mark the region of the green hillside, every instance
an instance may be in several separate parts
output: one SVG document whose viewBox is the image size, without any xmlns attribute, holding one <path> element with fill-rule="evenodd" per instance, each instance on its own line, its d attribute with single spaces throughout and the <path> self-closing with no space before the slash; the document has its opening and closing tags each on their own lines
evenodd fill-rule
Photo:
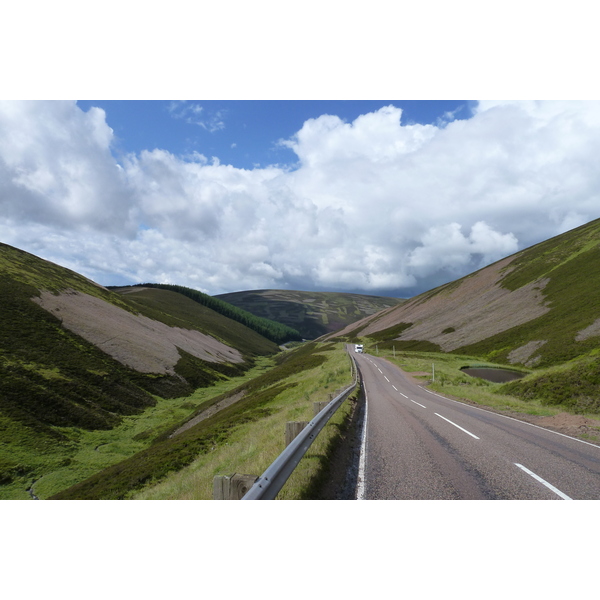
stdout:
<svg viewBox="0 0 600 600">
<path fill-rule="evenodd" d="M 218 313 L 242 324 L 277 344 L 282 344 L 289 341 L 300 340 L 300 333 L 295 329 L 275 320 L 258 316 L 216 297 L 212 297 L 197 290 L 178 285 L 150 283 L 152 284 L 139 284 L 139 286 L 167 290 L 181 294 L 202 305 Z"/>
<path fill-rule="evenodd" d="M 225 378 L 242 374 L 253 365 L 256 357 L 274 354 L 279 351 L 277 345 L 244 326 L 174 292 L 155 290 L 133 294 L 116 294 L 74 272 L 7 245 L 0 244 L 0 430 L 0 498 L 3 485 L 38 477 L 48 468 L 52 456 L 64 458 L 64 449 L 75 451 L 74 441 L 81 431 L 109 430 L 117 426 L 126 418 L 138 415 L 157 405 L 158 400 L 185 397 L 198 387 L 210 386 Z M 156 322 L 187 331 L 198 331 L 242 353 L 243 362 L 211 361 L 181 350 L 178 359 L 171 372 L 139 371 L 127 365 L 126 358 L 118 360 L 63 324 L 69 316 L 62 312 L 50 312 L 35 301 L 51 291 L 50 297 L 90 297 L 100 300 L 99 304 L 133 316 L 144 315 Z M 86 319 L 101 330 L 110 323 L 91 312 Z"/>
<path fill-rule="evenodd" d="M 188 329 L 195 329 L 212 336 L 237 349 L 247 356 L 272 354 L 278 351 L 277 344 L 263 336 L 255 330 L 208 307 L 179 292 L 157 287 L 134 286 L 130 287 L 113 288 L 115 292 L 125 300 L 128 306 L 151 318 L 162 322 L 173 327 L 180 327 Z"/>
<path fill-rule="evenodd" d="M 522 325 L 476 343 L 457 349 L 457 352 L 489 356 L 508 363 L 510 353 L 530 342 L 544 342 L 536 352 L 531 366 L 544 367 L 558 364 L 593 352 L 600 347 L 599 330 L 589 337 L 583 337 L 579 334 L 594 324 L 600 317 L 600 219 L 592 222 L 518 253 L 499 283 L 504 288 L 515 291 L 528 284 L 548 280 L 543 289 L 544 299 L 550 309 L 547 313 Z"/>
<path fill-rule="evenodd" d="M 265 427 L 262 423 L 281 410 L 293 399 L 299 400 L 308 409 L 312 409 L 311 403 L 304 400 L 304 394 L 289 392 L 300 384 L 296 380 L 310 370 L 316 371 L 318 377 L 324 374 L 328 379 L 333 375 L 322 371 L 323 366 L 334 349 L 334 344 L 318 347 L 314 342 L 278 356 L 275 367 L 235 388 L 200 405 L 198 414 L 203 414 L 212 406 L 230 396 L 239 394 L 243 396 L 240 400 L 179 434 L 171 436 L 179 427 L 181 423 L 164 432 L 146 449 L 97 473 L 85 480 L 50 497 L 50 499 L 120 499 L 131 498 L 134 493 L 150 483 L 159 481 L 166 476 L 182 469 L 200 457 L 208 455 L 216 449 L 225 447 L 239 428 L 254 424 L 259 430 Z M 270 432 L 276 439 L 273 460 L 280 452 L 281 434 L 278 430 Z M 342 351 L 344 366 L 340 371 L 348 377 L 347 358 Z M 255 440 L 248 440 L 248 446 L 255 446 Z M 268 451 L 263 449 L 258 455 Z"/>
<path fill-rule="evenodd" d="M 402 299 L 346 293 L 324 292 L 308 292 L 284 290 L 254 290 L 222 294 L 216 297 L 255 315 L 285 324 L 299 331 L 304 339 L 315 339 L 323 335 L 340 329 L 353 322 L 403 302 Z"/>
<path fill-rule="evenodd" d="M 573 412 L 600 412 L 600 218 L 526 249 L 472 274 L 413 298 L 397 308 L 361 321 L 335 334 L 341 339 L 352 340 L 360 338 L 371 347 L 400 351 L 450 352 L 496 363 L 524 367 L 532 371 L 526 378 L 502 386 L 502 392 L 526 399 L 539 399 L 542 403 L 559 405 Z"/>
</svg>

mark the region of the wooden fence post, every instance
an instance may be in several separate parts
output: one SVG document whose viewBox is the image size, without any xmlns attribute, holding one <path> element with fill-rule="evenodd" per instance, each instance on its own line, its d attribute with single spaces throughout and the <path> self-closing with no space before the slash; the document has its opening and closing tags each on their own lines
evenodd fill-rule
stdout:
<svg viewBox="0 0 600 600">
<path fill-rule="evenodd" d="M 230 476 L 216 476 L 213 480 L 213 500 L 238 500 L 242 498 L 252 486 L 258 478 L 256 475 L 239 474 L 236 473 Z"/>
<path fill-rule="evenodd" d="M 286 448 L 293 440 L 308 424 L 308 422 L 303 421 L 301 422 L 287 422 L 285 432 L 285 442 Z"/>
</svg>

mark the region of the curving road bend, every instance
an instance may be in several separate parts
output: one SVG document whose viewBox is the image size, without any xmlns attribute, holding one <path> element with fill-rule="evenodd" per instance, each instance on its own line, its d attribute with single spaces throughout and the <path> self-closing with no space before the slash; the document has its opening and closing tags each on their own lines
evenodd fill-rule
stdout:
<svg viewBox="0 0 600 600">
<path fill-rule="evenodd" d="M 366 397 L 366 408 L 357 499 L 537 499 L 560 500 L 600 498 L 600 447 L 574 438 L 446 398 L 418 385 L 399 368 L 382 358 L 366 354 L 353 354 L 362 376 Z"/>
</svg>

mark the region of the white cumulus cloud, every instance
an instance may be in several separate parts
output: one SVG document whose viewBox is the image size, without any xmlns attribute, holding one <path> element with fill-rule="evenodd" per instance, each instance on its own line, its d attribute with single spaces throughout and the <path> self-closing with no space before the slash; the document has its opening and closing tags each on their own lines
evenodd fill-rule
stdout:
<svg viewBox="0 0 600 600">
<path fill-rule="evenodd" d="M 106 285 L 145 281 L 178 283 L 213 293 L 245 289 L 272 288 L 349 290 L 408 296 L 461 276 L 523 248 L 600 216 L 600 102 L 480 102 L 471 118 L 455 120 L 452 114 L 435 125 L 403 124 L 401 109 L 389 105 L 347 123 L 334 114 L 307 120 L 291 139 L 280 142 L 296 152 L 296 165 L 240 169 L 200 155 L 177 156 L 164 149 L 145 150 L 116 160 L 111 152 L 113 134 L 104 111 L 94 108 L 84 113 L 74 102 L 0 102 L 0 240 L 72 268 Z M 201 105 L 177 104 L 171 110 L 182 118 L 205 119 Z"/>
</svg>

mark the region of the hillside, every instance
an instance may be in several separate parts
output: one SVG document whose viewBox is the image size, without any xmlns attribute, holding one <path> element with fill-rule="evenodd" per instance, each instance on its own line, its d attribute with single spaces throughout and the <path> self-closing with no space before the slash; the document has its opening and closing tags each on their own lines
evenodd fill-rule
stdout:
<svg viewBox="0 0 600 600">
<path fill-rule="evenodd" d="M 283 324 L 275 321 L 257 316 L 216 297 L 210 296 L 198 290 L 178 285 L 166 284 L 146 283 L 148 284 L 139 284 L 132 287 L 145 287 L 155 289 L 162 289 L 179 293 L 208 308 L 244 325 L 277 344 L 300 340 L 300 335 L 298 331 Z M 120 288 L 111 288 L 118 292 Z"/>
<path fill-rule="evenodd" d="M 561 404 L 576 411 L 600 411 L 600 220 L 596 220 L 510 256 L 470 275 L 422 294 L 397 307 L 383 311 L 345 328 L 328 338 L 364 339 L 374 346 L 407 350 L 449 352 L 506 364 L 523 366 L 533 371 L 531 375 L 502 388 L 508 393 L 527 398 L 539 397 L 550 403 Z"/>
<path fill-rule="evenodd" d="M 403 299 L 355 294 L 327 292 L 308 292 L 284 290 L 253 290 L 221 294 L 216 297 L 255 315 L 282 323 L 299 331 L 304 339 L 314 339 L 331 332 L 336 331 L 367 316 L 372 315 L 382 310 L 403 303 Z"/>
<path fill-rule="evenodd" d="M 587 353 L 597 348 L 600 331 L 600 219 L 508 257 L 470 275 L 417 296 L 401 305 L 365 319 L 341 331 L 338 335 L 374 337 L 384 342 L 394 340 L 398 348 L 418 345 L 422 348 L 484 356 L 509 363 L 530 366 L 550 366 Z"/>
<path fill-rule="evenodd" d="M 313 400 L 324 400 L 340 386 L 347 385 L 351 381 L 348 357 L 341 344 L 320 344 L 312 342 L 276 356 L 273 367 L 250 379 L 246 379 L 237 386 L 198 404 L 196 415 L 164 431 L 145 449 L 120 462 L 98 471 L 88 478 L 49 497 L 49 499 L 121 499 L 135 498 L 142 490 L 148 491 L 182 471 L 194 463 L 206 463 L 190 495 L 180 496 L 181 489 L 172 498 L 212 499 L 213 480 L 214 474 L 240 468 L 246 473 L 262 473 L 283 450 L 284 444 L 283 431 L 288 420 L 313 419 Z M 318 470 L 328 468 L 328 456 L 319 456 L 319 439 L 311 448 L 312 460 L 302 462 Z M 337 435 L 341 425 L 331 423 L 330 434 Z"/>
<path fill-rule="evenodd" d="M 163 290 L 137 290 L 132 294 L 112 292 L 74 272 L 7 245 L 0 244 L 0 430 L 3 444 L 0 448 L 0 485 L 40 472 L 39 462 L 61 445 L 71 446 L 75 430 L 108 430 L 118 425 L 125 417 L 139 414 L 157 404 L 157 398 L 184 397 L 198 387 L 210 386 L 223 378 L 241 374 L 254 364 L 255 357 L 277 353 L 277 345 L 249 329 L 179 294 Z"/>
</svg>

